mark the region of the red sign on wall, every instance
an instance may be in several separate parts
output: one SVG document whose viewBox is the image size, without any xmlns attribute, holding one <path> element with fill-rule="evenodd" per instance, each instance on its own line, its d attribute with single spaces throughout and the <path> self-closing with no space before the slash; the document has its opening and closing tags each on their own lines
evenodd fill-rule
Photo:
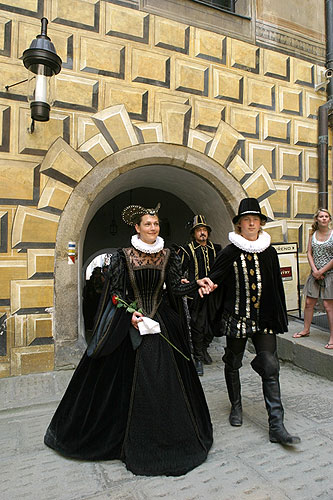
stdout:
<svg viewBox="0 0 333 500">
<path fill-rule="evenodd" d="M 286 267 L 280 267 L 282 280 L 284 281 L 288 281 L 293 279 L 292 276 L 292 267 L 290 266 Z"/>
</svg>

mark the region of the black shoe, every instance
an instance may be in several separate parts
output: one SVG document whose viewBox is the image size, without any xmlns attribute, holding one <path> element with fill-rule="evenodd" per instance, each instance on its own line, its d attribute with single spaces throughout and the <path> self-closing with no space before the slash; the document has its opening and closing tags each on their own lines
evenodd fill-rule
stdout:
<svg viewBox="0 0 333 500">
<path fill-rule="evenodd" d="M 204 372 L 203 368 L 203 364 L 201 360 L 199 360 L 195 359 L 194 362 L 197 373 L 199 376 L 203 376 Z"/>
<path fill-rule="evenodd" d="M 288 431 L 286 429 L 283 424 L 279 426 L 279 427 L 274 429 L 270 427 L 269 432 L 269 436 L 270 442 L 275 443 L 279 443 L 283 445 L 292 445 L 299 444 L 301 440 L 300 437 L 290 435 Z"/>
<path fill-rule="evenodd" d="M 229 417 L 229 421 L 231 426 L 237 426 L 235 427 L 242 426 L 242 409 L 241 404 L 237 404 L 232 406 Z"/>
<path fill-rule="evenodd" d="M 204 348 L 203 351 L 203 363 L 207 365 L 211 365 L 213 362 L 213 361 L 210 355 L 207 350 L 207 348 Z"/>
</svg>

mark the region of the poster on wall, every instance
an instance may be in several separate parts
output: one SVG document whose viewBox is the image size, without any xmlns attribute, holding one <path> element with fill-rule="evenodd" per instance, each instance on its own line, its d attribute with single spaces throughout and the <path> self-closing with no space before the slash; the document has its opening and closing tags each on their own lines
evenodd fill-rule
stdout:
<svg viewBox="0 0 333 500">
<path fill-rule="evenodd" d="M 299 274 L 298 255 L 298 243 L 276 243 L 272 245 L 276 250 L 278 255 L 280 266 L 282 280 L 283 282 L 286 300 L 287 311 L 298 311 L 300 318 L 301 314 Z"/>
</svg>

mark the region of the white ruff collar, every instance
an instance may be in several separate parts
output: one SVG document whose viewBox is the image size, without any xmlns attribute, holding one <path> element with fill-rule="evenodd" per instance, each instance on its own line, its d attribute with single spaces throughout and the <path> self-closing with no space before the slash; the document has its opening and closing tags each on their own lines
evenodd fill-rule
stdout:
<svg viewBox="0 0 333 500">
<path fill-rule="evenodd" d="M 268 233 L 263 231 L 264 232 L 260 233 L 257 240 L 253 241 L 248 240 L 239 234 L 232 232 L 229 233 L 229 241 L 242 250 L 251 253 L 260 253 L 267 249 L 271 242 L 271 238 Z"/>
<path fill-rule="evenodd" d="M 164 239 L 158 236 L 157 237 L 156 241 L 152 244 L 148 244 L 142 241 L 137 234 L 132 236 L 131 241 L 132 246 L 138 250 L 145 253 L 151 254 L 156 253 L 160 251 L 164 248 Z"/>
</svg>

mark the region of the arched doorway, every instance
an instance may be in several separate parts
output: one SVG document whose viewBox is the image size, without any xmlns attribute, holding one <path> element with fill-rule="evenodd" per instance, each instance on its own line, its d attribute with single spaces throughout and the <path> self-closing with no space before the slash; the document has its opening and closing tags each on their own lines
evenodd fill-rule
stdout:
<svg viewBox="0 0 333 500">
<path fill-rule="evenodd" d="M 55 362 L 56 367 L 75 364 L 85 346 L 81 303 L 83 252 L 88 226 L 99 209 L 118 196 L 136 189 L 160 190 L 177 197 L 187 206 L 192 213 L 204 213 L 214 229 L 214 240 L 226 244 L 227 235 L 231 227 L 231 218 L 236 212 L 239 200 L 247 194 L 232 175 L 215 161 L 199 152 L 190 150 L 186 147 L 169 144 L 149 144 L 134 146 L 118 152 L 106 158 L 85 176 L 75 188 L 69 199 L 60 219 L 57 237 L 55 267 L 55 307 L 54 316 Z M 78 252 L 77 266 L 68 266 L 66 251 L 68 241 L 76 241 Z"/>
</svg>

